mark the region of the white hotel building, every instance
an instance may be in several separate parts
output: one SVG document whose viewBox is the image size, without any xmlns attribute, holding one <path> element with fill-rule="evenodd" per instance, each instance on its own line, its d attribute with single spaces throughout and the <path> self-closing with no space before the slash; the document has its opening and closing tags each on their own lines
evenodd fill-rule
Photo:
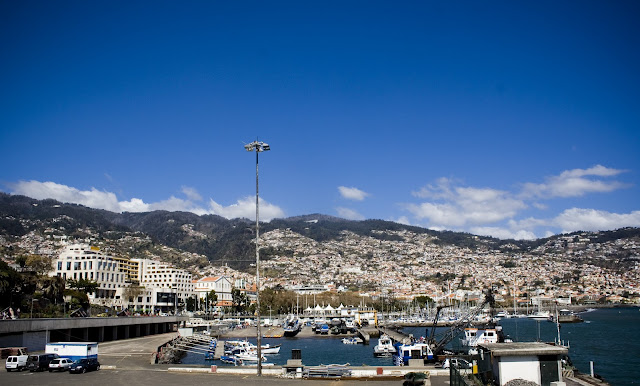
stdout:
<svg viewBox="0 0 640 386">
<path fill-rule="evenodd" d="M 65 279 L 84 279 L 98 282 L 98 288 L 94 294 L 88 294 L 90 303 L 122 309 L 129 308 L 139 310 L 171 312 L 178 308 L 184 308 L 184 304 L 187 298 L 194 295 L 194 288 L 191 274 L 183 270 L 174 268 L 169 264 L 148 259 L 129 259 L 110 256 L 104 253 L 97 247 L 90 246 L 86 244 L 72 244 L 65 247 L 54 263 L 54 271 L 52 275 L 59 276 Z M 137 291 L 128 291 L 133 286 Z"/>
</svg>

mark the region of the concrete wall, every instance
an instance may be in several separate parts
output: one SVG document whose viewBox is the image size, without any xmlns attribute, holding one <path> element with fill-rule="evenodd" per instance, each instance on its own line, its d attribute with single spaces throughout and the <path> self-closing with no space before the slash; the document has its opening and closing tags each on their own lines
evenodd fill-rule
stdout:
<svg viewBox="0 0 640 386">
<path fill-rule="evenodd" d="M 507 356 L 503 357 L 499 357 L 498 373 L 499 381 L 499 385 L 503 385 L 514 379 L 522 379 L 534 382 L 540 385 L 540 368 L 537 356 L 526 356 L 510 357 Z"/>
<path fill-rule="evenodd" d="M 187 319 L 187 317 L 169 316 L 171 317 L 125 317 L 103 318 L 74 318 L 52 319 L 30 319 L 4 320 L 0 321 L 0 347 L 27 347 L 29 351 L 42 351 L 48 342 L 102 342 L 158 334 L 172 331 L 175 324 Z"/>
</svg>

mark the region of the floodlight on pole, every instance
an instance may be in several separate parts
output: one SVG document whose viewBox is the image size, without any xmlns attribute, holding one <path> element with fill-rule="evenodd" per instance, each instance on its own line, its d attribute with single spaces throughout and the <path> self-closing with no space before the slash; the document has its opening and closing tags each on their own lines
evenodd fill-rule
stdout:
<svg viewBox="0 0 640 386">
<path fill-rule="evenodd" d="M 256 301 L 257 333 L 257 355 L 258 359 L 257 366 L 257 375 L 262 376 L 261 334 L 260 309 L 260 298 L 259 294 L 260 288 L 260 270 L 259 247 L 259 199 L 258 158 L 258 153 L 271 150 L 268 144 L 256 140 L 244 146 L 247 151 L 251 152 L 256 151 Z"/>
</svg>

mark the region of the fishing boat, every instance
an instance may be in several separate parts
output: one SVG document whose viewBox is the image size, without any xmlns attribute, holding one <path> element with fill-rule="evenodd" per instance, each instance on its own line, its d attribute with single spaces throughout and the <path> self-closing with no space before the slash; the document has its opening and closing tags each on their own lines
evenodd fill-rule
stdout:
<svg viewBox="0 0 640 386">
<path fill-rule="evenodd" d="M 557 322 L 560 323 L 580 323 L 585 321 L 578 315 L 567 309 L 561 309 L 560 311 L 559 309 L 559 314 L 557 315 Z M 552 314 L 550 321 L 556 322 L 556 316 Z"/>
<path fill-rule="evenodd" d="M 428 343 L 424 343 L 414 342 L 416 343 L 406 344 L 397 343 L 395 346 L 396 350 L 396 354 L 393 354 L 393 361 L 395 365 L 400 366 L 404 366 L 408 365 L 410 359 L 414 359 L 433 360 L 434 356 L 431 348 Z"/>
<path fill-rule="evenodd" d="M 286 319 L 283 326 L 284 334 L 285 337 L 292 337 L 296 335 L 300 332 L 302 328 L 302 324 L 300 320 L 297 316 L 293 315 L 289 315 Z"/>
<path fill-rule="evenodd" d="M 469 354 L 473 355 L 477 354 L 477 347 L 479 344 L 512 342 L 511 338 L 505 338 L 502 330 L 502 326 L 498 325 L 491 325 L 484 327 L 469 327 L 464 329 L 465 337 L 460 339 L 462 346 L 466 348 Z"/>
<path fill-rule="evenodd" d="M 374 348 L 374 357 L 389 357 L 396 353 L 396 346 L 395 348 L 391 339 L 387 334 L 384 334 L 379 337 L 378 343 Z"/>
</svg>

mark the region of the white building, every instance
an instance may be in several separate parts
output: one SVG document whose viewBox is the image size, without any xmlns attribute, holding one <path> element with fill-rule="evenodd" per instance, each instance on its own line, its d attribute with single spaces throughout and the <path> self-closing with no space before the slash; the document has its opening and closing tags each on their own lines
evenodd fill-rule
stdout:
<svg viewBox="0 0 640 386">
<path fill-rule="evenodd" d="M 184 270 L 175 268 L 169 264 L 148 259 L 131 259 L 132 264 L 137 264 L 137 279 L 141 286 L 154 290 L 152 295 L 155 299 L 153 305 L 160 308 L 164 311 L 172 311 L 178 308 L 183 308 L 187 298 L 192 297 L 194 293 L 194 288 L 192 282 L 192 275 Z"/>
<path fill-rule="evenodd" d="M 184 308 L 186 299 L 194 295 L 191 273 L 173 267 L 169 264 L 148 259 L 129 259 L 110 256 L 101 251 L 99 247 L 91 246 L 84 244 L 72 244 L 65 247 L 54 262 L 54 275 L 67 279 L 84 279 L 97 282 L 99 287 L 94 294 L 88 294 L 90 303 L 121 309 L 131 308 L 135 310 L 144 310 L 152 312 L 173 312 L 180 308 Z"/>
<path fill-rule="evenodd" d="M 117 290 L 127 286 L 124 273 L 119 270 L 119 262 L 111 256 L 105 254 L 97 247 L 91 247 L 85 244 L 72 244 L 65 247 L 65 248 L 54 261 L 54 275 L 67 279 L 79 280 L 84 279 L 97 282 L 99 286 L 94 294 L 87 294 L 91 303 L 107 305 L 111 303 L 115 298 Z"/>
<path fill-rule="evenodd" d="M 205 277 L 193 281 L 194 286 L 193 290 L 199 300 L 205 299 L 207 295 L 210 291 L 214 290 L 217 296 L 217 303 L 214 307 L 225 307 L 232 306 L 232 285 L 230 279 L 225 276 L 218 276 L 214 277 Z"/>
</svg>

